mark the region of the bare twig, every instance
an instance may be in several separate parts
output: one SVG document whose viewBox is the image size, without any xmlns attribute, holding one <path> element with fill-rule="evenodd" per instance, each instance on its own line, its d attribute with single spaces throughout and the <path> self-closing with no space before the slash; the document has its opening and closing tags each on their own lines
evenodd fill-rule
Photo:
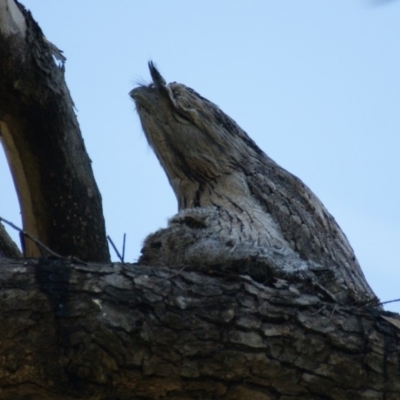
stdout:
<svg viewBox="0 0 400 400">
<path fill-rule="evenodd" d="M 54 257 L 62 259 L 68 259 L 72 262 L 75 262 L 86 265 L 87 263 L 83 261 L 76 257 L 72 256 L 68 257 L 64 257 L 57 253 L 52 250 L 27 232 L 17 226 L 11 222 L 1 217 L 0 218 L 0 222 L 3 222 L 19 232 L 20 236 L 23 236 L 31 240 L 39 247 L 41 251 L 44 250 Z M 23 239 L 21 242 L 24 243 Z"/>
<path fill-rule="evenodd" d="M 123 238 L 123 242 L 122 257 L 122 262 L 124 262 L 125 252 L 126 235 L 126 234 L 125 232 Z"/>
<path fill-rule="evenodd" d="M 64 258 L 64 257 L 56 253 L 39 241 L 39 240 L 32 236 L 28 233 L 11 222 L 1 217 L 0 216 L 0 221 L 10 226 L 24 236 L 31 240 L 40 248 L 46 251 L 51 255 L 58 258 Z"/>
<path fill-rule="evenodd" d="M 392 300 L 383 302 L 380 302 L 379 305 L 383 305 L 391 303 L 398 302 L 400 301 L 400 299 L 396 299 Z"/>
<path fill-rule="evenodd" d="M 182 267 L 181 267 L 178 272 L 175 273 L 167 277 L 156 280 L 154 281 L 158 283 L 163 281 L 171 279 L 180 275 L 188 266 L 186 265 Z"/>
<path fill-rule="evenodd" d="M 107 240 L 109 241 L 117 255 L 121 262 L 124 263 L 123 257 L 120 254 L 118 250 L 112 240 L 110 236 L 108 234 L 107 236 Z"/>
</svg>

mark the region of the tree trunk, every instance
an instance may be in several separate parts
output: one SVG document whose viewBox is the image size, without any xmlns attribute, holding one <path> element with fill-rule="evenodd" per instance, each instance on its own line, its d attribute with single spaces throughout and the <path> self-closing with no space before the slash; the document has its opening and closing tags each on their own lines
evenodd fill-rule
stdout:
<svg viewBox="0 0 400 400">
<path fill-rule="evenodd" d="M 1 369 L 0 398 L 7 399 L 186 399 L 387 399 L 400 399 L 399 330 L 385 318 L 399 323 L 399 317 L 376 309 L 350 307 L 322 301 L 317 296 L 258 284 L 249 277 L 237 275 L 219 277 L 194 271 L 123 264 L 75 264 L 61 259 L 9 260 L 2 258 L 0 262 L 1 306 L 0 336 L 2 343 L 0 357 Z"/>
<path fill-rule="evenodd" d="M 60 51 L 45 38 L 40 28 L 23 6 L 12 0 L 0 0 L 0 136 L 15 184 L 21 209 L 24 230 L 58 253 L 64 255 L 72 255 L 85 260 L 104 262 L 110 260 L 105 232 L 105 227 L 100 196 L 73 108 L 73 103 L 64 79 L 64 59 Z M 34 242 L 24 238 L 23 248 L 25 256 L 29 257 L 42 255 Z"/>
</svg>

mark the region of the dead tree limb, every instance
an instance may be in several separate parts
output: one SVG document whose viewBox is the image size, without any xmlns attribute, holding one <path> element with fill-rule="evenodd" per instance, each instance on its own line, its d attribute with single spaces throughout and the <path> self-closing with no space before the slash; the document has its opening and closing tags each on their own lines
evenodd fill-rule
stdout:
<svg viewBox="0 0 400 400">
<path fill-rule="evenodd" d="M 20 251 L 17 246 L 8 234 L 4 227 L 2 223 L 0 221 L 0 257 L 11 257 L 9 258 L 21 257 L 22 255 Z"/>
<path fill-rule="evenodd" d="M 109 261 L 109 256 L 100 194 L 93 176 L 91 165 L 80 131 L 73 107 L 73 103 L 64 79 L 64 58 L 59 50 L 47 40 L 29 12 L 21 5 L 13 0 L 0 0 L 0 138 L 3 145 L 14 181 L 22 213 L 23 229 L 59 254 L 75 256 L 85 260 L 100 261 Z M 25 238 L 23 246 L 26 257 L 39 256 L 40 252 L 35 243 Z"/>
</svg>

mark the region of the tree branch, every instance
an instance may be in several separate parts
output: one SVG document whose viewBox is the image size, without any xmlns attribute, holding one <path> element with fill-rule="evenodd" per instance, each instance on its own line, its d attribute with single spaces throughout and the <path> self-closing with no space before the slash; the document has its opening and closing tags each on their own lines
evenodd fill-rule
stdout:
<svg viewBox="0 0 400 400">
<path fill-rule="evenodd" d="M 60 51 L 45 38 L 40 28 L 23 6 L 12 0 L 0 0 L 0 138 L 5 151 L 16 188 L 21 208 L 24 231 L 28 232 L 54 251 L 65 256 L 72 255 L 86 260 L 101 261 L 109 261 L 109 256 L 100 196 L 73 108 L 73 103 L 64 79 L 64 65 Z M 24 246 L 26 256 L 40 256 L 40 251 L 34 242 L 26 240 Z M 61 59 L 57 63 L 54 58 Z"/>
<path fill-rule="evenodd" d="M 21 399 L 31 395 L 45 399 L 143 398 L 228 399 L 395 399 L 400 398 L 399 363 L 399 330 L 381 316 L 399 317 L 375 309 L 341 306 L 322 301 L 313 295 L 261 285 L 246 276 L 217 277 L 187 269 L 178 273 L 172 268 L 154 268 L 125 264 L 75 266 L 62 260 L 0 260 L 1 307 L 0 336 L 2 340 L 1 360 L 3 373 L 0 386 L 1 399 Z"/>
<path fill-rule="evenodd" d="M 0 257 L 11 257 L 15 258 L 17 257 L 21 257 L 22 255 L 18 247 L 17 246 L 8 234 L 0 220 Z"/>
</svg>

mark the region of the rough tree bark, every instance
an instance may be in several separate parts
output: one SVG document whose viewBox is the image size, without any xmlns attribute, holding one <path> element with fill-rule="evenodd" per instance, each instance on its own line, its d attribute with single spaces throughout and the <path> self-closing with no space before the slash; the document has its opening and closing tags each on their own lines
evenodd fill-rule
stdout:
<svg viewBox="0 0 400 400">
<path fill-rule="evenodd" d="M 169 227 L 148 237 L 141 260 L 144 265 L 79 263 L 73 258 L 0 259 L 0 398 L 5 400 L 34 399 L 252 399 L 259 400 L 320 399 L 400 399 L 399 317 L 374 305 L 375 298 L 342 231 L 308 188 L 262 153 L 241 129 L 215 106 L 182 84 L 167 84 L 152 65 L 153 85 L 132 91 L 147 136 L 163 165 L 180 202 L 180 213 L 171 219 Z M 11 0 L 0 0 L 0 117 L 2 138 L 18 191 L 24 218 L 24 228 L 58 253 L 90 259 L 108 260 L 100 199 L 60 67 L 51 58 L 61 53 L 46 40 L 28 12 Z M 57 203 L 58 196 L 72 195 L 72 200 Z M 37 249 L 28 244 L 26 254 L 37 254 Z M 191 140 L 175 140 L 183 134 L 190 134 Z M 75 211 L 74 196 L 79 196 L 80 205 Z M 172 125 L 176 138 L 164 130 Z M 231 146 L 233 137 L 240 146 Z M 68 163 L 76 155 L 75 166 Z M 230 140 L 220 143 L 225 136 Z"/>
<path fill-rule="evenodd" d="M 20 251 L 17 246 L 8 234 L 4 227 L 0 221 L 0 257 L 21 257 L 22 255 Z"/>
<path fill-rule="evenodd" d="M 14 181 L 21 209 L 24 230 L 58 253 L 66 256 L 71 255 L 87 260 L 109 262 L 109 256 L 100 194 L 98 190 L 73 108 L 73 103 L 64 79 L 64 59 L 60 51 L 45 38 L 40 28 L 23 6 L 12 0 L 0 0 L 0 138 L 4 148 Z M 25 239 L 23 245 L 24 255 L 29 257 L 41 255 L 40 250 L 32 241 Z"/>
<path fill-rule="evenodd" d="M 33 399 L 179 399 L 279 400 L 300 399 L 377 399 L 396 400 L 400 398 L 399 329 L 385 319 L 394 315 L 366 307 L 358 308 L 323 301 L 314 295 L 257 283 L 247 276 L 239 275 L 220 277 L 195 271 L 116 264 L 73 265 L 63 260 L 24 260 L 16 261 L 0 259 L 0 299 L 1 317 L 0 398 L 6 400 Z"/>
</svg>

